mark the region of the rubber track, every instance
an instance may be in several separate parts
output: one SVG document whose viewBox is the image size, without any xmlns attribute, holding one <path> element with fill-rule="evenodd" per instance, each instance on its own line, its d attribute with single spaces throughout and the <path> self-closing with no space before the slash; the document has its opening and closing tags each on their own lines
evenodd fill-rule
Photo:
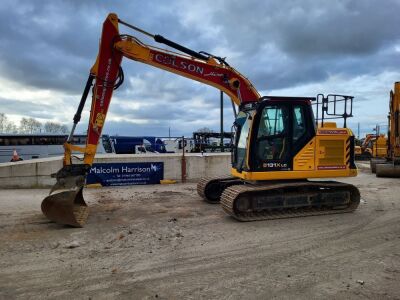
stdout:
<svg viewBox="0 0 400 300">
<path fill-rule="evenodd" d="M 337 182 L 328 182 L 307 181 L 303 182 L 283 183 L 275 183 L 267 185 L 253 185 L 249 184 L 243 185 L 237 185 L 226 188 L 221 196 L 221 205 L 224 211 L 229 215 L 240 221 L 248 221 L 269 220 L 285 218 L 300 217 L 322 215 L 343 213 L 352 212 L 358 207 L 360 200 L 360 195 L 358 189 L 353 185 Z M 348 189 L 351 193 L 351 203 L 347 208 L 341 209 L 333 209 L 324 207 L 320 208 L 317 207 L 291 208 L 273 211 L 249 212 L 239 213 L 235 212 L 234 207 L 235 201 L 241 193 L 255 191 L 264 191 L 276 189 L 284 189 L 290 187 L 324 187 L 331 188 L 336 187 Z"/>
<path fill-rule="evenodd" d="M 206 197 L 205 192 L 207 185 L 213 181 L 219 181 L 224 180 L 237 179 L 234 177 L 204 177 L 198 182 L 197 187 L 197 192 L 200 197 L 205 201 L 212 204 L 216 204 L 220 202 L 212 201 L 211 201 Z"/>
</svg>

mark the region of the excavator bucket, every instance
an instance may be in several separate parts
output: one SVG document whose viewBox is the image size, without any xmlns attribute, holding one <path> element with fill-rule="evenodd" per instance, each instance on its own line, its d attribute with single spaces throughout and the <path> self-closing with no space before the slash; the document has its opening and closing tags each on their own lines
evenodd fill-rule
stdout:
<svg viewBox="0 0 400 300">
<path fill-rule="evenodd" d="M 88 215 L 88 209 L 87 205 L 84 200 L 83 195 L 83 187 L 81 187 L 76 190 L 70 190 L 52 194 L 48 196 L 42 201 L 41 208 L 43 213 L 48 219 L 57 223 L 62 224 L 69 225 L 75 227 L 83 227 L 86 222 Z"/>
<path fill-rule="evenodd" d="M 88 207 L 83 198 L 83 190 L 86 174 L 86 170 L 84 165 L 72 165 L 68 166 L 65 166 L 56 173 L 51 176 L 57 179 L 49 194 L 42 202 L 41 207 L 43 213 L 48 219 L 57 223 L 77 227 L 83 227 L 85 224 L 88 217 Z"/>
</svg>

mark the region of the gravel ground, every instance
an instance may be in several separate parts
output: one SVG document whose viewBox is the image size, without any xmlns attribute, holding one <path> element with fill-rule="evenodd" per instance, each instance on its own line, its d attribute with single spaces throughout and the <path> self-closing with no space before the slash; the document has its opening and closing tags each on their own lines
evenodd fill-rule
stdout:
<svg viewBox="0 0 400 300">
<path fill-rule="evenodd" d="M 87 226 L 81 229 L 71 228 L 48 222 L 40 211 L 40 203 L 49 190 L 0 190 L 0 299 L 21 298 L 94 299 L 112 298 L 143 299 L 321 299 L 400 299 L 400 180 L 378 178 L 364 170 L 358 177 L 342 180 L 356 185 L 361 190 L 362 202 L 355 213 L 246 223 L 238 222 L 225 215 L 219 206 L 203 203 L 196 192 L 196 185 L 192 183 L 185 184 L 92 189 L 85 189 L 85 197 L 91 210 Z"/>
</svg>

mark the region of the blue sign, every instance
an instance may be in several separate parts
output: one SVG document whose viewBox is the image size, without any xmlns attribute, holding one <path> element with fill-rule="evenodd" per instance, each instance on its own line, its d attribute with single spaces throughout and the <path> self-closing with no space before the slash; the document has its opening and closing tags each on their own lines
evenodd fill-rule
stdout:
<svg viewBox="0 0 400 300">
<path fill-rule="evenodd" d="M 86 184 L 92 184 L 99 183 L 103 186 L 116 186 L 133 185 L 156 184 L 160 183 L 164 176 L 164 169 L 163 162 L 151 162 L 149 163 L 101 163 L 93 164 L 86 179 Z"/>
</svg>

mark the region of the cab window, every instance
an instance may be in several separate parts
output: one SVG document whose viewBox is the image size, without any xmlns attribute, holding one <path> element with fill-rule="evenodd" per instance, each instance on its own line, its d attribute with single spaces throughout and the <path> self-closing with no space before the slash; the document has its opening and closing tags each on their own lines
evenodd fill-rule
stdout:
<svg viewBox="0 0 400 300">
<path fill-rule="evenodd" d="M 272 106 L 268 106 L 264 108 L 261 118 L 258 134 L 258 138 L 266 136 L 281 134 L 285 131 L 285 124 L 284 119 L 286 114 L 287 115 L 285 107 Z"/>
<path fill-rule="evenodd" d="M 294 115 L 293 122 L 293 143 L 295 143 L 302 137 L 306 134 L 306 130 L 305 121 L 306 123 L 305 117 L 304 106 L 294 106 L 294 110 L 293 117 Z"/>
<path fill-rule="evenodd" d="M 259 127 L 257 135 L 257 156 L 259 163 L 268 160 L 280 160 L 285 159 L 289 147 L 288 133 L 288 123 L 289 111 L 286 106 L 266 106 L 261 113 Z"/>
</svg>

